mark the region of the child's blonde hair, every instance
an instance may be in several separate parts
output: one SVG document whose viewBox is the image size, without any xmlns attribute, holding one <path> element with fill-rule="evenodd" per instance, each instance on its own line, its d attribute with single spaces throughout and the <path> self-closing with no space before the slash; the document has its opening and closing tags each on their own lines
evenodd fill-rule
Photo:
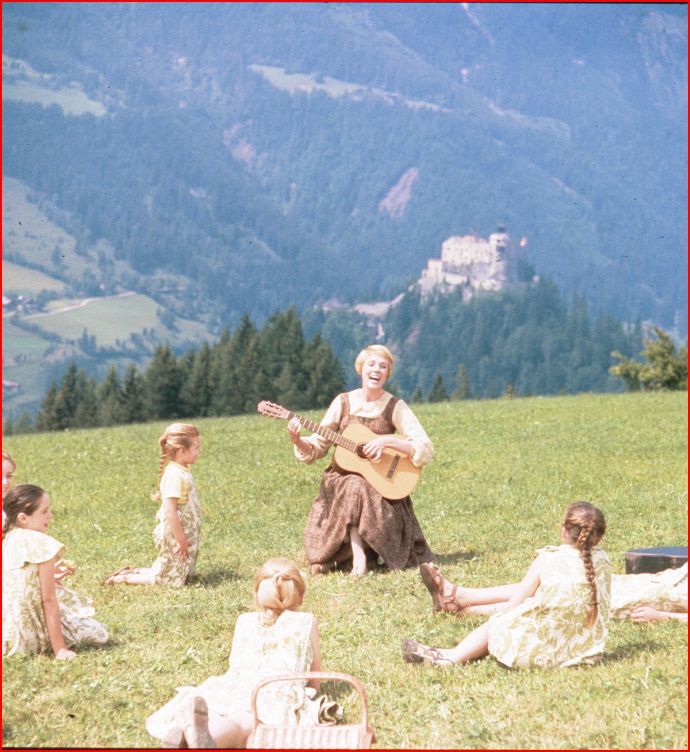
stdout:
<svg viewBox="0 0 690 752">
<path fill-rule="evenodd" d="M 357 356 L 354 363 L 356 372 L 361 375 L 363 365 L 365 361 L 370 354 L 380 355 L 386 358 L 389 364 L 389 371 L 388 376 L 392 375 L 394 364 L 394 358 L 391 352 L 384 345 L 372 344 L 364 348 Z"/>
<path fill-rule="evenodd" d="M 192 424 L 180 423 L 173 423 L 167 427 L 160 437 L 158 441 L 160 448 L 160 455 L 157 487 L 156 492 L 150 497 L 155 501 L 160 500 L 160 483 L 165 465 L 169 461 L 173 459 L 177 451 L 181 449 L 189 449 L 195 439 L 199 437 L 199 432 L 196 426 Z"/>
<path fill-rule="evenodd" d="M 563 524 L 569 543 L 577 548 L 584 565 L 586 578 L 590 589 L 590 608 L 587 614 L 586 624 L 590 627 L 594 624 L 598 613 L 598 594 L 592 557 L 592 549 L 601 540 L 606 530 L 606 523 L 604 515 L 597 507 L 586 501 L 578 501 L 573 503 L 567 508 Z"/>
<path fill-rule="evenodd" d="M 16 469 L 16 463 L 9 452 L 4 449 L 2 449 L 2 459 L 3 461 L 7 461 L 11 463 L 14 469 Z"/>
<path fill-rule="evenodd" d="M 297 610 L 303 601 L 306 588 L 305 582 L 295 562 L 286 558 L 277 557 L 270 559 L 264 563 L 256 573 L 254 579 L 254 596 L 256 604 L 263 612 L 261 621 L 264 626 L 271 626 L 285 610 Z"/>
</svg>

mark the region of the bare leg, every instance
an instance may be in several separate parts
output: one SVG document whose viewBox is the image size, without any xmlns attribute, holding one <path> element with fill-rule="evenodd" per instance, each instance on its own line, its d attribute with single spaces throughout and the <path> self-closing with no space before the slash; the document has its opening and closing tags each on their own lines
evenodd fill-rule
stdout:
<svg viewBox="0 0 690 752">
<path fill-rule="evenodd" d="M 349 529 L 351 543 L 353 556 L 353 560 L 352 575 L 359 575 L 365 574 L 367 570 L 367 563 L 364 542 L 359 532 L 358 526 L 350 526 Z"/>
<path fill-rule="evenodd" d="M 403 639 L 403 659 L 409 663 L 416 663 L 429 662 L 436 666 L 447 667 L 459 663 L 463 663 L 486 656 L 488 652 L 488 621 L 486 623 L 472 631 L 454 648 L 438 649 L 424 645 L 411 638 Z"/>
<path fill-rule="evenodd" d="M 461 586 L 457 586 L 456 593 L 456 600 L 464 606 L 478 606 L 488 604 L 495 604 L 508 601 L 515 593 L 518 583 L 509 584 L 483 588 L 470 588 Z M 447 581 L 444 584 L 444 592 L 447 584 L 449 593 L 452 586 Z"/>
<path fill-rule="evenodd" d="M 470 632 L 455 648 L 439 651 L 446 657 L 455 663 L 464 663 L 468 661 L 486 656 L 488 653 L 488 622 Z"/>
<path fill-rule="evenodd" d="M 250 733 L 253 727 L 253 718 L 251 713 L 241 712 L 236 713 L 230 716 L 221 716 L 209 710 L 209 718 L 208 729 L 212 738 L 218 748 L 245 748 Z"/>
<path fill-rule="evenodd" d="M 116 584 L 145 585 L 155 585 L 155 576 L 151 570 L 146 568 L 123 568 L 123 569 L 111 575 L 104 580 L 103 584 L 111 585 Z"/>
</svg>

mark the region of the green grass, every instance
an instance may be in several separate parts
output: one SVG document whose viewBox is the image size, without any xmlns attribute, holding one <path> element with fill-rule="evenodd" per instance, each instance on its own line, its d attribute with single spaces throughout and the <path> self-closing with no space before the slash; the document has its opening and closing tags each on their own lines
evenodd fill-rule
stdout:
<svg viewBox="0 0 690 752">
<path fill-rule="evenodd" d="M 195 684 L 226 669 L 234 619 L 251 605 L 251 578 L 255 569 L 270 555 L 287 555 L 306 565 L 302 547 L 303 524 L 325 463 L 307 467 L 293 460 L 284 423 L 251 417 L 199 420 L 204 452 L 194 469 L 205 513 L 198 582 L 183 590 L 99 586 L 101 577 L 123 563 L 148 565 L 154 558 L 151 534 L 156 506 L 148 498 L 157 469 L 156 440 L 164 424 L 13 437 L 5 444 L 18 461 L 18 478 L 42 484 L 53 496 L 55 518 L 50 532 L 67 545 L 67 556 L 79 563 L 74 587 L 94 598 L 98 616 L 111 628 L 112 644 L 103 650 L 83 650 L 76 661 L 61 664 L 45 656 L 21 656 L 3 660 L 4 743 L 11 746 L 152 746 L 143 721 L 183 684 Z M 414 495 L 416 513 L 446 575 L 473 586 L 519 579 L 539 546 L 557 542 L 562 510 L 572 499 L 591 499 L 605 511 L 610 528 L 603 542 L 617 572 L 624 571 L 624 551 L 641 546 L 684 544 L 687 538 L 687 394 L 609 394 L 422 405 L 416 409 L 436 446 L 437 456 L 425 471 Z M 408 635 L 436 645 L 453 645 L 482 620 L 431 614 L 431 601 L 415 570 L 375 574 L 354 582 L 341 573 L 309 580 L 305 607 L 319 616 L 324 667 L 360 676 L 368 690 L 371 720 L 381 748 L 687 748 L 687 629 L 677 622 L 647 626 L 612 622 L 603 665 L 550 672 L 507 670 L 491 658 L 449 670 L 406 665 L 401 659 L 400 640 Z"/>
<path fill-rule="evenodd" d="M 61 291 L 65 289 L 66 285 L 61 281 L 47 275 L 40 271 L 19 265 L 3 260 L 2 265 L 3 292 L 8 292 L 26 294 L 36 294 L 44 290 L 53 291 Z"/>
</svg>

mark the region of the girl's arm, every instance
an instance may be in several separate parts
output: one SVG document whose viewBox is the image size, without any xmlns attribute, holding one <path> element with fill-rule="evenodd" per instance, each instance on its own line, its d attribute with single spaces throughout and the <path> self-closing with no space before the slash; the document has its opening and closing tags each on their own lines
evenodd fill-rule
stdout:
<svg viewBox="0 0 690 752">
<path fill-rule="evenodd" d="M 56 557 L 38 564 L 38 571 L 42 605 L 48 636 L 55 659 L 66 660 L 76 657 L 76 653 L 67 649 L 62 631 L 60 615 L 55 590 L 55 567 Z"/>
<path fill-rule="evenodd" d="M 320 639 L 317 619 L 314 616 L 311 633 L 312 661 L 310 668 L 310 670 L 316 672 L 321 671 Z M 308 682 L 308 686 L 314 687 L 318 692 L 320 689 L 320 681 L 315 679 L 314 679 Z"/>
<path fill-rule="evenodd" d="M 189 543 L 184 533 L 178 512 L 178 499 L 170 497 L 163 500 L 164 512 L 170 524 L 174 536 L 180 549 L 180 556 L 186 559 L 189 555 Z"/>
<path fill-rule="evenodd" d="M 518 585 L 514 593 L 511 597 L 500 610 L 507 611 L 517 606 L 529 597 L 533 596 L 537 590 L 540 584 L 539 563 L 539 559 L 535 558 L 531 564 L 522 580 Z"/>
<path fill-rule="evenodd" d="M 642 623 L 646 622 L 672 620 L 687 621 L 688 617 L 687 612 L 672 612 L 660 610 L 649 606 L 639 606 L 631 612 L 630 617 L 633 621 Z"/>
</svg>

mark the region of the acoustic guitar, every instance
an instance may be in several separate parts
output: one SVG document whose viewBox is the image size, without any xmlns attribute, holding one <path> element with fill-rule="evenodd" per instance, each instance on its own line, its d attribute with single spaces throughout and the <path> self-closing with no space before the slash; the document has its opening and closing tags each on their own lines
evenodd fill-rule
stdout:
<svg viewBox="0 0 690 752">
<path fill-rule="evenodd" d="M 362 475 L 385 499 L 398 500 L 409 495 L 416 485 L 422 470 L 413 464 L 409 456 L 389 448 L 385 448 L 379 461 L 373 462 L 363 454 L 363 446 L 370 440 L 379 436 L 362 424 L 353 422 L 341 433 L 301 417 L 281 406 L 267 401 L 261 401 L 256 408 L 260 414 L 277 419 L 290 420 L 295 416 L 304 428 L 318 434 L 336 445 L 333 459 L 339 468 L 345 471 Z"/>
</svg>

